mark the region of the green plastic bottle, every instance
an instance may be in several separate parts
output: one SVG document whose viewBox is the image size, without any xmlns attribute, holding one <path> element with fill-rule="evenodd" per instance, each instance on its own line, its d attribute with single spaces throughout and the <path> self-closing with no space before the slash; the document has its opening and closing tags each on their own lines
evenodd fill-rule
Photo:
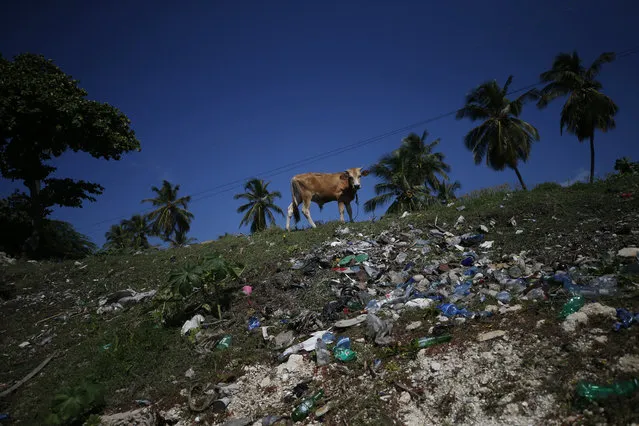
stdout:
<svg viewBox="0 0 639 426">
<path fill-rule="evenodd" d="M 218 343 L 216 346 L 216 349 L 226 349 L 230 347 L 232 339 L 232 336 L 230 335 L 225 335 Z"/>
<path fill-rule="evenodd" d="M 415 340 L 416 343 L 419 348 L 424 348 L 436 345 L 437 344 L 448 342 L 452 339 L 452 335 L 441 335 L 443 336 L 429 337 L 423 337 Z"/>
<path fill-rule="evenodd" d="M 571 298 L 565 303 L 560 314 L 560 318 L 565 318 L 569 315 L 578 311 L 583 307 L 585 303 L 585 299 L 580 295 Z"/>
<path fill-rule="evenodd" d="M 586 398 L 589 400 L 603 399 L 613 395 L 623 396 L 632 394 L 634 392 L 639 388 L 639 379 L 635 378 L 636 379 L 616 382 L 611 385 L 597 385 L 592 383 L 582 382 L 578 383 L 576 391 L 579 396 Z"/>
<path fill-rule="evenodd" d="M 293 411 L 291 417 L 293 421 L 300 421 L 306 418 L 312 410 L 318 400 L 324 395 L 324 391 L 320 389 L 317 393 L 310 397 L 303 400 Z"/>
</svg>

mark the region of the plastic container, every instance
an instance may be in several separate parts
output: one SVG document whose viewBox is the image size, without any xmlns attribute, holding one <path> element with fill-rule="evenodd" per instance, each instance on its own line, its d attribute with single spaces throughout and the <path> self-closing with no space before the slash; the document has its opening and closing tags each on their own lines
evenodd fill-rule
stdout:
<svg viewBox="0 0 639 426">
<path fill-rule="evenodd" d="M 601 385 L 585 382 L 581 382 L 577 384 L 576 393 L 580 396 L 589 400 L 604 399 L 612 395 L 621 396 L 626 396 L 635 392 L 639 387 L 639 380 L 635 378 L 631 380 L 619 381 L 609 385 Z"/>
<path fill-rule="evenodd" d="M 291 417 L 292 421 L 300 421 L 305 419 L 310 413 L 313 409 L 317 402 L 324 394 L 323 390 L 319 390 L 317 393 L 310 397 L 303 400 L 293 411 Z"/>
<path fill-rule="evenodd" d="M 425 337 L 419 338 L 415 340 L 416 345 L 420 348 L 426 348 L 432 346 L 450 341 L 453 337 L 450 335 L 441 335 L 443 336 Z"/>
</svg>

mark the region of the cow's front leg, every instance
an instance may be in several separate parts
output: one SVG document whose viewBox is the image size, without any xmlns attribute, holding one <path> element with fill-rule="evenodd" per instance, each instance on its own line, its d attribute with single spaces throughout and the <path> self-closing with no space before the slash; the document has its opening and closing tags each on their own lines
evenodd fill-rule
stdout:
<svg viewBox="0 0 639 426">
<path fill-rule="evenodd" d="M 353 222 L 352 209 L 350 203 L 348 203 L 345 205 L 349 218 L 350 222 Z"/>
<path fill-rule="evenodd" d="M 345 205 L 344 202 L 340 201 L 339 200 L 338 205 L 340 217 L 340 222 L 344 223 L 344 209 Z"/>
</svg>

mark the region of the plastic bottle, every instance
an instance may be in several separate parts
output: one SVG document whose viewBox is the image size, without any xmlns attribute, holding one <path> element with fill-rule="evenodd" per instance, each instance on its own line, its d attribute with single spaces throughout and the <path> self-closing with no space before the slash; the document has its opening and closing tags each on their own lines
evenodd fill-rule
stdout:
<svg viewBox="0 0 639 426">
<path fill-rule="evenodd" d="M 623 396 L 629 395 L 639 389 L 639 379 L 636 378 L 631 380 L 621 381 L 616 382 L 610 385 L 598 385 L 585 382 L 581 382 L 577 384 L 576 393 L 580 396 L 591 400 L 607 398 L 612 395 Z"/>
<path fill-rule="evenodd" d="M 321 339 L 317 339 L 315 348 L 316 352 L 316 358 L 317 366 L 322 366 L 330 364 L 330 352 L 327 347 L 325 342 Z"/>
<path fill-rule="evenodd" d="M 323 396 L 324 392 L 320 389 L 317 393 L 310 397 L 303 400 L 293 411 L 291 417 L 292 421 L 300 421 L 306 418 L 310 413 L 314 407 L 317 401 Z"/>
<path fill-rule="evenodd" d="M 216 348 L 217 349 L 226 349 L 230 347 L 232 340 L 232 336 L 230 335 L 226 335 L 217 343 Z"/>
<path fill-rule="evenodd" d="M 278 356 L 278 361 L 282 362 L 288 358 L 291 354 L 295 354 L 303 350 L 304 347 L 302 343 L 298 343 L 286 349 L 283 353 Z"/>
<path fill-rule="evenodd" d="M 416 343 L 419 348 L 424 348 L 436 345 L 437 344 L 448 342 L 452 339 L 452 335 L 441 335 L 443 336 L 428 337 L 424 337 L 416 339 Z"/>
<path fill-rule="evenodd" d="M 569 315 L 573 313 L 578 311 L 583 307 L 585 303 L 585 299 L 580 295 L 573 297 L 567 301 L 564 305 L 560 314 L 560 318 L 565 318 Z"/>
<path fill-rule="evenodd" d="M 503 303 L 509 303 L 511 300 L 511 296 L 509 292 L 507 291 L 502 291 L 498 293 L 497 292 L 496 299 Z"/>
</svg>

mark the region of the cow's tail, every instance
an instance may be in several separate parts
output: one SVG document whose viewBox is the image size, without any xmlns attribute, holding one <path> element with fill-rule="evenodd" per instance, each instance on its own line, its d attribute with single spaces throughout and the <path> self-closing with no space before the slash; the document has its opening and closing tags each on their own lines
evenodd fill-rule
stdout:
<svg viewBox="0 0 639 426">
<path fill-rule="evenodd" d="M 299 183 L 293 178 L 291 181 L 291 189 L 293 209 L 295 223 L 298 223 L 300 221 L 299 204 L 299 199 L 301 199 L 301 192 L 299 187 Z"/>
</svg>

